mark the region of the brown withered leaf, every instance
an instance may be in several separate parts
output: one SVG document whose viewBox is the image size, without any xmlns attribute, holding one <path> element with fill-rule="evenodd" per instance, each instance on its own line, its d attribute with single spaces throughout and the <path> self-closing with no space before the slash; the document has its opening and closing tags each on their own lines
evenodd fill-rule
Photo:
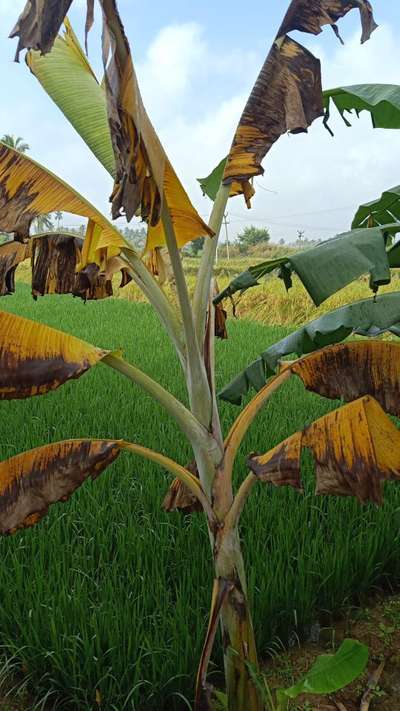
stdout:
<svg viewBox="0 0 400 711">
<path fill-rule="evenodd" d="M 277 36 L 281 36 L 294 30 L 297 30 L 317 35 L 321 32 L 324 25 L 331 25 L 337 34 L 336 22 L 353 9 L 359 9 L 361 17 L 362 31 L 362 42 L 367 41 L 377 26 L 374 20 L 371 3 L 367 0 L 293 0 L 287 12 Z"/>
<path fill-rule="evenodd" d="M 77 265 L 80 261 L 83 242 L 81 238 L 66 234 L 50 233 L 31 240 L 32 244 L 32 294 L 35 299 L 46 294 L 68 294 L 73 292 L 75 284 Z"/>
<path fill-rule="evenodd" d="M 10 313 L 0 312 L 0 400 L 21 399 L 43 394 L 56 389 L 68 380 L 78 378 L 94 365 L 103 359 L 108 353 L 74 337 L 44 325 Z"/>
<path fill-rule="evenodd" d="M 72 292 L 74 296 L 81 297 L 84 301 L 97 300 L 107 298 L 113 295 L 112 281 L 107 277 L 105 273 L 101 273 L 98 265 L 94 263 L 89 263 L 87 266 L 76 274 L 75 284 Z"/>
<path fill-rule="evenodd" d="M 161 218 L 162 200 L 166 200 L 179 248 L 187 243 L 202 236 L 210 236 L 214 234 L 197 213 L 175 172 L 160 142 L 143 104 L 129 46 L 115 0 L 100 0 L 103 11 L 103 54 L 109 123 L 116 164 L 116 174 L 113 192 L 111 196 L 113 219 L 124 213 L 128 221 L 137 213 L 149 224 L 146 249 L 150 250 L 166 245 L 164 229 Z"/>
<path fill-rule="evenodd" d="M 329 398 L 351 401 L 368 394 L 372 396 L 381 404 L 385 411 L 400 417 L 400 346 L 396 343 L 368 339 L 364 341 L 347 342 L 324 348 L 291 364 L 290 368 L 293 373 L 300 377 L 307 389 Z"/>
<path fill-rule="evenodd" d="M 16 61 L 19 61 L 19 55 L 22 50 L 26 48 L 40 50 L 42 54 L 48 53 L 51 49 L 64 19 L 68 12 L 73 0 L 27 0 L 25 7 L 13 29 L 10 34 L 10 38 L 18 37 L 19 39 L 16 54 Z"/>
<path fill-rule="evenodd" d="M 264 172 L 261 162 L 272 146 L 283 134 L 289 131 L 293 133 L 305 132 L 315 118 L 323 115 L 324 111 L 323 106 L 320 61 L 301 45 L 285 35 L 280 43 L 274 44 L 261 71 L 243 112 L 226 165 L 223 179 L 225 183 L 238 182 L 242 184 L 245 195 L 251 192 L 250 187 L 245 187 L 249 179 Z M 250 199 L 246 201 L 250 208 Z"/>
<path fill-rule="evenodd" d="M 196 512 L 201 512 L 203 509 L 197 497 L 195 497 L 189 489 L 177 478 L 175 478 L 170 486 L 162 504 L 162 508 L 168 513 L 179 511 L 189 514 Z M 191 461 L 186 467 L 186 469 L 199 479 L 199 476 L 197 466 L 195 461 Z"/>
<path fill-rule="evenodd" d="M 105 468 L 115 460 L 120 451 L 117 441 L 86 440 L 70 440 L 44 446 L 20 454 L 0 463 L 0 534 L 10 534 L 21 528 L 31 527 L 45 516 L 51 504 L 67 501 L 73 492 L 88 478 L 96 479 Z"/>
<path fill-rule="evenodd" d="M 400 432 L 386 415 L 377 401 L 367 395 L 319 419 L 303 431 L 291 437 L 266 455 L 249 457 L 248 466 L 262 481 L 270 482 L 278 486 L 290 485 L 298 487 L 300 480 L 300 455 L 302 447 L 310 449 L 314 456 L 316 467 L 316 493 L 322 495 L 353 496 L 363 503 L 370 501 L 379 505 L 382 503 L 384 480 L 400 480 Z"/>
<path fill-rule="evenodd" d="M 15 272 L 19 264 L 27 258 L 29 250 L 26 245 L 18 241 L 11 241 L 0 245 L 0 296 L 3 296 L 11 294 L 15 292 Z"/>
<path fill-rule="evenodd" d="M 214 327 L 215 337 L 224 340 L 228 340 L 228 335 L 226 325 L 227 320 L 228 316 L 227 311 L 223 308 L 222 303 L 217 303 L 219 304 L 214 305 L 215 312 L 214 313 Z M 213 301 L 219 293 L 219 289 L 218 284 L 216 280 L 214 280 L 213 287 Z"/>
<path fill-rule="evenodd" d="M 362 41 L 368 39 L 375 26 L 370 3 L 366 0 L 292 0 L 290 6 L 273 45 L 250 95 L 239 123 L 226 164 L 223 179 L 223 183 L 236 186 L 235 193 L 243 192 L 248 208 L 254 190 L 250 182 L 254 176 L 263 174 L 262 161 L 276 141 L 286 132 L 297 133 L 306 131 L 313 121 L 324 113 L 321 80 L 320 61 L 301 45 L 289 37 L 287 33 L 295 29 L 318 35 L 324 24 L 331 24 L 338 35 L 335 22 L 356 6 L 360 9 L 363 29 Z"/>
</svg>

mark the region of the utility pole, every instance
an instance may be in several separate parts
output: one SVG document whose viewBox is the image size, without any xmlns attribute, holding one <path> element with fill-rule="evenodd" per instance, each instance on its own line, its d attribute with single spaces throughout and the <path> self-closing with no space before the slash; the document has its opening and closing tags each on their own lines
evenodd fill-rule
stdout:
<svg viewBox="0 0 400 711">
<path fill-rule="evenodd" d="M 224 216 L 223 220 L 225 228 L 226 240 L 227 259 L 229 262 L 230 258 L 229 241 L 228 225 L 230 224 L 227 219 L 228 217 L 228 213 L 225 213 Z"/>
</svg>

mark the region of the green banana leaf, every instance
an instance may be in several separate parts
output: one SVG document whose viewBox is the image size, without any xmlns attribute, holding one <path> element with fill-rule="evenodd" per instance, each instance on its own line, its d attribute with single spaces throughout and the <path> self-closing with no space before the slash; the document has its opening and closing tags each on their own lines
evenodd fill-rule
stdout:
<svg viewBox="0 0 400 711">
<path fill-rule="evenodd" d="M 312 321 L 298 330 L 269 347 L 257 360 L 250 364 L 247 368 L 218 394 L 221 399 L 236 405 L 240 405 L 243 398 L 252 387 L 257 391 L 263 387 L 268 379 L 275 374 L 279 361 L 285 356 L 296 354 L 297 358 L 329 345 L 343 341 L 353 333 L 368 337 L 375 337 L 385 332 L 389 332 L 400 337 L 400 292 L 393 292 L 373 298 L 358 301 L 330 312 Z"/>
<path fill-rule="evenodd" d="M 345 639 L 338 651 L 334 654 L 320 656 L 301 682 L 287 689 L 279 691 L 278 696 L 281 708 L 286 708 L 282 704 L 284 698 L 295 699 L 302 694 L 310 694 L 323 695 L 333 693 L 345 687 L 351 683 L 363 673 L 368 663 L 369 651 L 365 645 L 355 640 Z"/>
<path fill-rule="evenodd" d="M 225 157 L 212 172 L 210 175 L 205 178 L 201 178 L 197 179 L 204 195 L 206 195 L 214 202 L 221 183 L 227 159 L 227 157 Z"/>
<path fill-rule="evenodd" d="M 27 64 L 46 92 L 63 113 L 107 171 L 113 176 L 115 172 L 115 163 L 108 121 L 106 99 L 103 87 L 99 84 L 82 48 L 68 21 L 66 21 L 63 36 L 58 36 L 50 53 L 42 56 L 38 51 L 29 51 L 26 57 Z"/>
<path fill-rule="evenodd" d="M 383 225 L 389 222 L 396 220 L 400 222 L 400 185 L 384 191 L 379 199 L 360 205 L 354 218 L 352 224 L 352 229 L 371 226 L 371 224 L 376 225 Z"/>
<path fill-rule="evenodd" d="M 386 244 L 387 236 L 400 232 L 400 222 L 377 227 L 353 230 L 339 235 L 314 247 L 289 256 L 267 261 L 251 267 L 233 280 L 214 300 L 215 305 L 238 292 L 259 285 L 259 279 L 275 270 L 280 269 L 279 275 L 284 281 L 288 289 L 291 285 L 291 274 L 296 273 L 300 279 L 317 307 L 329 297 L 362 275 L 369 273 L 371 288 L 376 292 L 379 286 L 390 283 L 391 277 Z"/>
<path fill-rule="evenodd" d="M 325 111 L 324 125 L 329 129 L 328 124 L 331 101 L 335 105 L 347 126 L 351 125 L 345 116 L 345 112 L 355 111 L 358 117 L 361 111 L 368 111 L 371 116 L 373 128 L 400 129 L 400 86 L 388 84 L 359 84 L 331 89 L 323 92 Z"/>
</svg>

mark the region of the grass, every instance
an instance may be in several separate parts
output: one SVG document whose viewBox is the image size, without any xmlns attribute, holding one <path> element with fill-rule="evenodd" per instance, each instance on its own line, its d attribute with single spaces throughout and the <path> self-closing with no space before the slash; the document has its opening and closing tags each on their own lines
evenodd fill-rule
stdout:
<svg viewBox="0 0 400 711">
<path fill-rule="evenodd" d="M 203 642 L 210 599 L 212 575 L 206 530 L 201 516 L 166 515 L 159 508 L 169 480 L 164 472 L 125 453 L 94 483 L 87 483 L 67 504 L 55 506 L 40 526 L 0 541 L 2 564 L 0 571 L 0 624 L 1 652 L 18 661 L 31 678 L 35 701 L 48 697 L 57 709 L 96 709 L 96 695 L 106 710 L 158 711 L 190 708 L 196 666 Z M 318 612 L 337 610 L 354 598 L 385 582 L 394 584 L 400 580 L 400 491 L 389 484 L 384 508 L 362 507 L 352 500 L 317 499 L 312 492 L 312 464 L 305 458 L 306 492 L 304 498 L 289 490 L 275 490 L 259 486 L 244 513 L 242 528 L 260 655 L 265 657 L 277 637 L 289 642 L 306 632 Z M 81 379 L 41 398 L 1 403 L 0 459 L 35 446 L 65 438 L 86 436 L 125 438 L 158 449 L 186 464 L 191 457 L 189 449 L 163 411 L 132 385 L 100 364 Z M 25 285 L 19 285 L 17 296 L 2 301 L 3 308 L 72 333 L 105 348 L 123 348 L 127 358 L 167 385 L 175 395 L 184 398 L 183 384 L 170 347 L 150 307 L 120 299 L 85 304 L 70 297 L 45 297 L 34 304 Z M 300 383 L 291 383 L 274 397 L 245 441 L 236 472 L 237 479 L 245 475 L 245 456 L 251 451 L 264 451 L 336 405 L 305 392 Z M 220 387 L 272 342 L 286 334 L 289 329 L 233 320 L 229 323 L 230 341 L 218 343 L 217 376 Z M 238 410 L 222 404 L 224 429 L 231 424 Z M 218 650 L 214 658 L 216 671 L 220 662 Z"/>
</svg>

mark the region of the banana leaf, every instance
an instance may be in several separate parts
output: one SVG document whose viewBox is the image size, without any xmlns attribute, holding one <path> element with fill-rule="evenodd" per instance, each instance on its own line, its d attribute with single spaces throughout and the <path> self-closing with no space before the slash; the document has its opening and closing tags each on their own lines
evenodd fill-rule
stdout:
<svg viewBox="0 0 400 711">
<path fill-rule="evenodd" d="M 383 225 L 395 221 L 400 221 L 400 184 L 383 192 L 380 198 L 370 202 L 360 205 L 354 218 L 352 224 L 352 229 L 371 226 L 372 225 Z"/>
<path fill-rule="evenodd" d="M 115 176 L 115 161 L 108 122 L 105 91 L 98 81 L 67 18 L 64 23 L 64 33 L 56 38 L 53 48 L 49 54 L 43 55 L 38 51 L 30 50 L 26 56 L 26 63 L 32 73 L 38 80 L 46 92 L 63 113 L 110 175 Z"/>
<path fill-rule="evenodd" d="M 233 280 L 214 300 L 215 304 L 236 293 L 258 285 L 260 278 L 280 268 L 280 275 L 288 289 L 291 285 L 291 274 L 296 272 L 317 307 L 329 297 L 362 275 L 369 273 L 371 288 L 376 292 L 381 285 L 390 283 L 390 270 L 386 245 L 387 236 L 400 231 L 400 222 L 372 228 L 358 229 L 341 234 L 314 247 L 289 256 L 267 261 L 251 267 Z"/>
<path fill-rule="evenodd" d="M 400 86 L 389 84 L 359 84 L 331 89 L 323 92 L 325 112 L 324 124 L 330 130 L 328 124 L 331 102 L 335 105 L 347 126 L 351 125 L 345 116 L 345 112 L 355 112 L 358 117 L 361 111 L 369 111 L 374 128 L 400 129 Z"/>
<path fill-rule="evenodd" d="M 332 344 L 339 343 L 354 334 L 370 337 L 375 337 L 383 333 L 388 332 L 400 338 L 400 292 L 394 292 L 373 298 L 362 300 L 335 310 L 316 319 L 271 346 L 265 351 L 238 376 L 218 394 L 220 398 L 233 404 L 240 405 L 243 397 L 247 394 L 252 386 L 257 392 L 264 386 L 269 377 L 275 374 L 279 361 L 285 356 L 295 354 L 300 357 Z"/>
</svg>

